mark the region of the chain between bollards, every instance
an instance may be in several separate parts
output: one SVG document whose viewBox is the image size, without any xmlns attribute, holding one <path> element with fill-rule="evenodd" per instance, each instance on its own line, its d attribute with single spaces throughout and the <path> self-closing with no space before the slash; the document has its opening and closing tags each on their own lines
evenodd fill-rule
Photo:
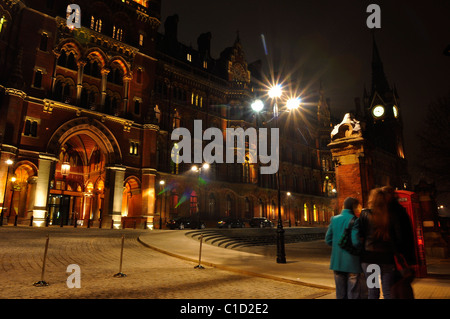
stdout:
<svg viewBox="0 0 450 319">
<path fill-rule="evenodd" d="M 41 280 L 37 282 L 36 281 L 33 285 L 37 287 L 48 286 L 49 284 L 45 281 L 44 280 L 45 269 L 47 253 L 48 249 L 49 239 L 49 235 L 47 234 L 46 242 L 45 247 L 43 263 L 41 275 Z"/>
<path fill-rule="evenodd" d="M 197 269 L 204 269 L 204 268 L 201 264 L 201 258 L 202 250 L 203 234 L 201 234 L 200 239 L 199 257 L 199 264 L 193 268 Z"/>
<path fill-rule="evenodd" d="M 122 273 L 122 266 L 123 256 L 124 240 L 124 235 L 122 235 L 122 242 L 121 249 L 120 262 L 120 266 L 119 273 L 115 274 L 114 277 L 126 277 L 126 274 Z"/>
</svg>

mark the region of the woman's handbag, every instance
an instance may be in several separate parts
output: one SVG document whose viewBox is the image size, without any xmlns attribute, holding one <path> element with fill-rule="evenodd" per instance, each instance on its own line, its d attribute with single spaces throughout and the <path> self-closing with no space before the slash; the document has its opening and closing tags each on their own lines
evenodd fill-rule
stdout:
<svg viewBox="0 0 450 319">
<path fill-rule="evenodd" d="M 414 295 L 413 290 L 411 284 L 414 279 L 415 275 L 414 269 L 408 264 L 405 258 L 402 254 L 396 253 L 394 256 L 395 264 L 398 276 L 397 275 L 397 279 L 391 288 L 391 294 L 393 299 L 414 299 Z"/>
<path fill-rule="evenodd" d="M 361 254 L 361 249 L 354 246 L 353 247 L 351 235 L 353 226 L 356 219 L 356 215 L 355 217 L 353 217 L 348 226 L 344 231 L 344 232 L 339 241 L 338 244 L 341 248 L 353 255 L 357 256 Z"/>
<path fill-rule="evenodd" d="M 401 254 L 398 253 L 394 255 L 394 257 L 396 268 L 397 270 L 403 278 L 410 277 L 414 278 L 414 270 L 407 262 L 405 258 L 402 254 Z"/>
</svg>

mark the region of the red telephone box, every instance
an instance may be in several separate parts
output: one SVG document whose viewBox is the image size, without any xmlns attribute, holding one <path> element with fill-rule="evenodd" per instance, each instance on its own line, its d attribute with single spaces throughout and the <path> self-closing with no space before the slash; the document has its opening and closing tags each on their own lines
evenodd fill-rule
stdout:
<svg viewBox="0 0 450 319">
<path fill-rule="evenodd" d="M 396 191 L 399 203 L 405 208 L 411 220 L 411 223 L 414 231 L 415 247 L 417 265 L 414 265 L 414 269 L 417 277 L 427 277 L 427 271 L 425 253 L 423 234 L 423 230 L 421 222 L 419 218 L 420 210 L 420 206 L 419 199 L 418 195 L 413 192 L 400 190 Z"/>
</svg>

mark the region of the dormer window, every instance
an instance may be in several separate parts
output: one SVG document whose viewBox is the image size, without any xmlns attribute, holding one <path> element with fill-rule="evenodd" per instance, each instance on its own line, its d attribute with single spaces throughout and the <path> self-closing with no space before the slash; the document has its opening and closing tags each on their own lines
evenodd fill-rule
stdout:
<svg viewBox="0 0 450 319">
<path fill-rule="evenodd" d="M 188 53 L 187 56 L 187 61 L 192 62 L 192 55 Z"/>
</svg>

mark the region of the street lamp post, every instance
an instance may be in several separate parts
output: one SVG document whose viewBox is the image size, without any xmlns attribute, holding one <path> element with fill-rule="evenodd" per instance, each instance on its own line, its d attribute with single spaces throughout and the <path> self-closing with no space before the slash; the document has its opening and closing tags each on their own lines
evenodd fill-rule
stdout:
<svg viewBox="0 0 450 319">
<path fill-rule="evenodd" d="M 160 225 L 160 229 L 162 229 L 162 214 L 163 208 L 162 210 L 163 202 L 163 197 L 164 191 L 163 193 L 165 182 L 165 180 L 160 180 L 159 183 L 160 187 L 159 190 L 160 190 L 158 195 L 160 198 L 160 219 L 159 223 Z"/>
<path fill-rule="evenodd" d="M 201 167 L 199 167 L 195 165 L 192 166 L 191 169 L 194 172 L 198 173 L 200 178 L 202 170 L 207 170 L 211 167 L 210 166 L 208 163 L 204 163 Z M 198 207 L 198 201 L 197 203 L 197 209 L 198 221 L 198 225 L 201 229 L 200 211 Z M 205 211 L 206 209 L 206 203 L 207 199 L 206 192 L 206 187 L 204 188 L 205 204 Z"/>
<path fill-rule="evenodd" d="M 7 175 L 4 192 L 4 196 L 2 206 L 0 217 L 0 226 L 3 226 L 4 211 L 4 207 L 5 203 L 7 189 L 8 183 L 10 166 L 14 163 L 11 159 L 9 159 L 4 162 L 7 164 Z"/>
<path fill-rule="evenodd" d="M 68 174 L 69 176 L 71 166 L 70 165 L 68 162 L 64 162 L 61 166 L 61 173 L 63 177 L 64 184 L 62 189 L 61 190 L 61 195 L 60 206 L 64 201 L 64 189 L 68 186 L 66 185 L 67 181 L 66 182 Z M 64 216 L 61 215 L 60 227 L 63 227 L 64 220 Z M 90 216 L 89 215 L 88 226 L 90 221 Z M 76 219 L 75 222 L 77 222 Z"/>
<path fill-rule="evenodd" d="M 290 211 L 290 199 L 291 193 L 289 192 L 287 192 L 288 208 L 288 217 L 289 227 L 291 227 Z"/>
<path fill-rule="evenodd" d="M 284 230 L 283 227 L 281 213 L 281 189 L 280 172 L 278 168 L 277 175 L 277 185 L 278 213 L 277 236 L 277 263 L 286 263 Z M 278 126 L 279 109 L 278 108 L 277 99 L 282 96 L 282 86 L 278 84 L 271 87 L 268 93 L 269 97 L 273 100 L 273 114 L 275 118 L 275 124 L 276 128 L 280 128 Z M 286 106 L 288 111 L 293 110 L 299 107 L 300 103 L 300 98 L 292 98 L 287 101 Z M 264 105 L 261 100 L 257 100 L 250 105 L 254 111 L 259 112 L 263 110 Z"/>
<path fill-rule="evenodd" d="M 277 237 L 277 263 L 286 263 L 285 248 L 285 241 L 284 230 L 282 222 L 281 211 L 281 189 L 280 170 L 279 166 L 277 173 L 277 184 L 278 214 Z M 281 92 L 281 88 L 278 84 L 270 90 L 269 95 L 274 101 L 274 105 L 273 109 L 275 118 L 275 126 L 279 129 L 278 122 L 279 113 L 278 111 L 277 98 L 281 97 L 282 90 Z"/>
</svg>

